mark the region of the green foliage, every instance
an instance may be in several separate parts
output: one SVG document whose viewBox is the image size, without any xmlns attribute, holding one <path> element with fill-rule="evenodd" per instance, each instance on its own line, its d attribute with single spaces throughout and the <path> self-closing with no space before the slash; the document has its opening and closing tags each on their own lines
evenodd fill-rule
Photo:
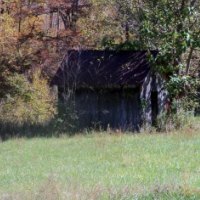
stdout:
<svg viewBox="0 0 200 200">
<path fill-rule="evenodd" d="M 55 100 L 51 93 L 46 80 L 40 77 L 40 73 L 41 72 L 37 71 L 33 74 L 31 82 L 25 76 L 17 74 L 12 75 L 8 78 L 10 85 L 12 89 L 11 93 L 6 95 L 6 98 L 1 100 L 0 109 L 0 122 L 3 124 L 23 125 L 26 124 L 39 124 L 46 123 L 53 118 L 56 113 L 55 104 Z"/>
<path fill-rule="evenodd" d="M 169 93 L 169 97 L 178 99 L 185 96 L 186 92 L 188 94 L 191 99 L 193 98 L 191 97 L 195 98 L 196 92 L 199 85 L 199 83 L 198 79 L 193 78 L 190 76 L 183 76 L 175 74 L 172 76 L 171 76 L 169 81 L 167 82 L 166 86 Z"/>
<path fill-rule="evenodd" d="M 157 124 L 157 130 L 161 132 L 171 132 L 176 130 L 183 129 L 186 127 L 190 127 L 194 120 L 194 112 L 192 111 L 187 111 L 184 109 L 183 108 L 184 106 L 182 102 L 176 102 L 178 103 L 173 103 L 172 110 L 176 110 L 176 112 L 172 112 L 168 113 L 165 111 L 163 112 L 158 116 L 156 126 Z"/>
<path fill-rule="evenodd" d="M 158 129 L 168 130 L 182 127 L 186 123 L 188 118 L 187 116 L 189 111 L 193 111 L 197 107 L 198 103 L 197 91 L 199 86 L 199 78 L 196 72 L 199 70 L 199 66 L 194 64 L 192 61 L 194 49 L 200 49 L 199 41 L 200 37 L 199 27 L 200 25 L 200 1 L 190 1 L 185 0 L 181 1 L 177 0 L 168 0 L 170 1 L 162 0 L 158 1 L 152 0 L 145 0 L 142 8 L 141 8 L 139 13 L 141 25 L 139 30 L 142 44 L 148 49 L 158 49 L 158 54 L 155 58 L 151 58 L 152 66 L 154 66 L 154 70 L 160 74 L 166 82 L 165 87 L 168 92 L 169 101 L 167 106 L 167 110 L 160 114 L 158 121 Z"/>
<path fill-rule="evenodd" d="M 104 37 L 101 44 L 102 46 L 103 47 L 107 49 L 119 51 L 122 50 L 131 50 L 133 51 L 140 50 L 142 47 L 140 42 L 136 40 L 132 41 L 127 41 L 123 43 L 118 44 L 116 43 L 115 42 L 114 38 L 112 38 Z"/>
</svg>

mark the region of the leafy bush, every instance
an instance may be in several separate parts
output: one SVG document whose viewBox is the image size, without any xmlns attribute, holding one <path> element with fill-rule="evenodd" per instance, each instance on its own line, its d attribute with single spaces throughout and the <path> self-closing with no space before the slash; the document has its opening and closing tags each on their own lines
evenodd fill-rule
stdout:
<svg viewBox="0 0 200 200">
<path fill-rule="evenodd" d="M 49 122 L 53 118 L 56 113 L 55 102 L 55 98 L 51 93 L 46 80 L 41 77 L 40 71 L 36 71 L 32 76 L 30 81 L 23 75 L 16 74 L 10 77 L 9 76 L 9 81 L 11 88 L 13 88 L 12 92 L 3 99 L 0 104 L 0 122 L 5 124 L 20 125 L 20 126 L 26 124 L 33 125 L 44 124 Z"/>
<path fill-rule="evenodd" d="M 163 132 L 169 132 L 183 128 L 188 127 L 192 124 L 192 120 L 194 119 L 194 111 L 187 111 L 182 108 L 180 108 L 177 112 L 173 113 L 162 112 L 158 117 L 157 120 L 157 130 Z"/>
<path fill-rule="evenodd" d="M 198 95 L 199 79 L 197 78 L 193 78 L 189 76 L 182 76 L 175 74 L 174 74 L 166 84 L 166 88 L 168 92 L 168 96 L 170 101 L 169 104 L 168 109 L 161 113 L 158 118 L 157 120 L 157 124 L 158 130 L 163 131 L 170 131 L 175 129 L 179 129 L 185 126 L 186 125 L 190 124 L 191 119 L 193 118 L 195 109 L 198 107 L 199 103 Z"/>
<path fill-rule="evenodd" d="M 183 76 L 175 74 L 174 75 L 170 77 L 170 79 L 167 84 L 166 86 L 168 91 L 171 98 L 179 99 L 184 97 L 188 97 L 188 99 L 192 99 L 195 100 L 197 96 L 197 90 L 199 86 L 199 80 L 198 78 L 194 78 L 190 76 Z"/>
</svg>

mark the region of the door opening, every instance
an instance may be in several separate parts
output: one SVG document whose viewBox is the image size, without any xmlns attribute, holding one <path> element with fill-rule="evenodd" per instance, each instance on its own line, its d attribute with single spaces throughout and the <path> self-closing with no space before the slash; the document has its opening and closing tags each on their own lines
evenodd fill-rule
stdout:
<svg viewBox="0 0 200 200">
<path fill-rule="evenodd" d="M 155 126 L 156 128 L 157 124 L 158 110 L 158 92 L 156 91 L 152 91 L 151 94 L 151 103 L 152 117 L 151 115 L 152 119 L 152 126 Z"/>
</svg>

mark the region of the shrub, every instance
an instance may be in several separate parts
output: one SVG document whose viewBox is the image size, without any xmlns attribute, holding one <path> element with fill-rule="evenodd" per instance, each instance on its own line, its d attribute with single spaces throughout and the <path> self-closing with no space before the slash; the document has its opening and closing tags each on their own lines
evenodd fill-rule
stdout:
<svg viewBox="0 0 200 200">
<path fill-rule="evenodd" d="M 21 126 L 25 124 L 32 125 L 36 125 L 48 123 L 52 119 L 56 113 L 55 103 L 55 99 L 51 92 L 46 80 L 41 77 L 40 70 L 33 73 L 30 81 L 23 75 L 16 74 L 10 77 L 9 76 L 9 81 L 11 88 L 13 88 L 12 92 L 3 99 L 0 104 L 0 122 L 4 124 L 9 124 Z"/>
<path fill-rule="evenodd" d="M 160 131 L 168 132 L 176 130 L 183 128 L 187 126 L 190 126 L 191 122 L 194 117 L 194 112 L 191 108 L 191 110 L 187 109 L 184 109 L 184 105 L 182 105 L 186 102 L 182 102 L 177 105 L 173 105 L 177 107 L 176 108 L 174 112 L 172 112 L 168 113 L 164 111 L 165 112 L 160 113 L 160 114 L 157 119 L 157 130 Z"/>
</svg>

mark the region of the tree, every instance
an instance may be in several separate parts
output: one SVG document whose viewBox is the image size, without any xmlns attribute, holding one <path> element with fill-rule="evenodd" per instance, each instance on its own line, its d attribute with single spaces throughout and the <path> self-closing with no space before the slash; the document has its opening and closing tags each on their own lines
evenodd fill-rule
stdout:
<svg viewBox="0 0 200 200">
<path fill-rule="evenodd" d="M 185 96 L 191 92 L 191 87 L 194 83 L 193 77 L 199 75 L 196 73 L 199 68 L 199 64 L 191 65 L 192 61 L 195 50 L 199 52 L 200 44 L 200 2 L 197 0 L 181 0 L 183 1 L 175 0 L 160 0 L 162 1 L 148 0 L 149 1 L 144 0 L 142 6 L 143 7 L 139 6 L 141 23 L 140 30 L 143 46 L 147 49 L 157 49 L 159 52 L 156 58 L 156 62 L 157 70 L 165 77 L 168 84 L 171 88 L 174 84 L 174 93 L 170 89 L 170 94 L 172 98 L 179 99 Z M 182 85 L 176 84 L 177 80 Z"/>
<path fill-rule="evenodd" d="M 5 0 L 0 2 L 0 53 L 0 82 L 1 86 L 0 91 L 0 109 L 3 114 L 2 116 L 7 116 L 7 121 L 24 123 L 31 118 L 34 123 L 43 122 L 53 116 L 55 112 L 54 103 L 48 90 L 47 82 L 48 80 L 47 75 L 50 76 L 59 64 L 66 49 L 74 45 L 78 34 L 78 29 L 75 30 L 75 22 L 67 27 L 67 22 L 64 21 L 65 26 L 61 27 L 57 20 L 55 23 L 56 30 L 54 27 L 45 26 L 50 22 L 52 12 L 59 12 L 57 18 L 61 19 L 61 13 L 66 15 L 72 13 L 78 17 L 78 13 L 81 13 L 81 8 L 78 3 L 75 8 L 74 0 L 68 1 L 58 1 L 53 5 L 50 1 L 38 0 L 34 0 L 30 1 L 26 0 L 15 0 L 9 1 Z M 35 78 L 35 74 L 38 70 L 42 72 L 38 79 Z M 13 102 L 21 104 L 21 106 L 13 106 Z M 15 119 L 12 117 L 15 112 Z M 34 114 L 35 118 L 31 115 Z M 47 81 L 43 79 L 47 78 Z M 32 98 L 27 98 L 28 96 Z"/>
<path fill-rule="evenodd" d="M 111 45 L 119 44 L 123 43 L 126 39 L 126 35 L 125 28 L 124 17 L 122 20 L 122 14 L 120 17 L 119 12 L 120 7 L 118 4 L 116 0 L 90 0 L 91 6 L 91 8 L 89 13 L 85 18 L 81 18 L 78 23 L 79 27 L 80 25 L 81 34 L 83 41 L 84 46 L 88 46 L 87 47 L 99 49 L 107 47 L 111 48 Z"/>
</svg>

